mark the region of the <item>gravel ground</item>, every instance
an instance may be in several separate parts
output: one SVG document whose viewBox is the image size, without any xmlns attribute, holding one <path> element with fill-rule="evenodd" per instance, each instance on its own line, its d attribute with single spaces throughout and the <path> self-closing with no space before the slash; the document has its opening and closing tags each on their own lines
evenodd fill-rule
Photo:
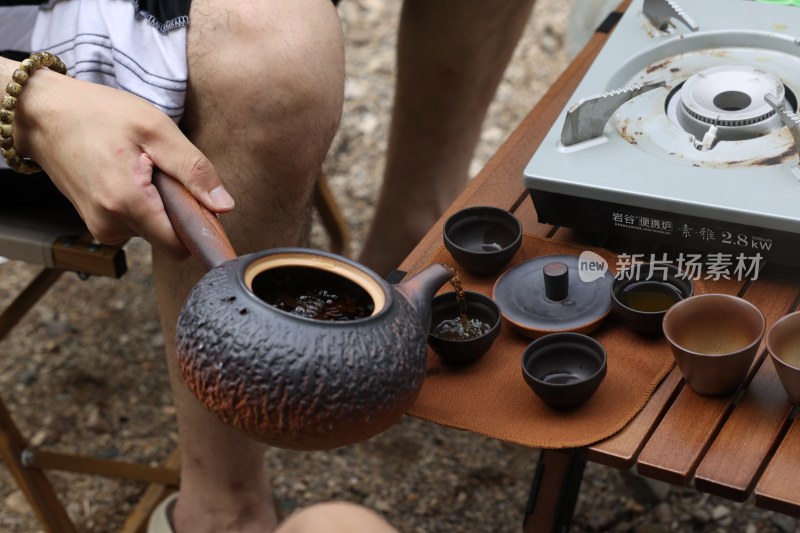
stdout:
<svg viewBox="0 0 800 533">
<path fill-rule="evenodd" d="M 128 247 L 130 271 L 122 280 L 92 279 L 84 281 L 68 274 L 0 347 L 0 391 L 33 443 L 62 451 L 156 463 L 175 445 L 174 414 L 167 386 L 163 348 L 149 272 L 149 248 L 136 239 Z M 302 453 L 271 449 L 264 458 L 273 475 L 278 499 L 285 512 L 313 503 L 333 499 L 355 500 L 378 510 L 404 532 L 493 532 L 518 531 L 539 452 L 408 418 L 385 433 L 365 443 L 329 452 Z M 326 166 L 333 187 L 352 229 L 354 256 L 362 242 L 380 181 L 392 88 L 394 33 L 400 1 L 394 0 L 348 0 L 340 7 L 348 42 L 347 102 L 343 123 Z M 660 488 L 661 499 L 647 502 L 617 470 L 588 465 L 573 524 L 573 531 L 690 531 L 797 532 L 796 520 L 696 492 L 693 488 Z M 473 168 L 477 172 L 567 64 L 567 15 L 572 1 L 540 0 L 490 112 Z M 143 490 L 142 485 L 75 475 L 50 475 L 81 531 L 104 532 L 117 530 Z M 25 500 L 4 468 L 0 468 L 0 532 L 34 532 L 40 529 Z M 1 265 L 0 301 L 6 302 L 37 269 L 15 262 Z M 324 236 L 317 230 L 314 242 L 324 247 Z"/>
</svg>

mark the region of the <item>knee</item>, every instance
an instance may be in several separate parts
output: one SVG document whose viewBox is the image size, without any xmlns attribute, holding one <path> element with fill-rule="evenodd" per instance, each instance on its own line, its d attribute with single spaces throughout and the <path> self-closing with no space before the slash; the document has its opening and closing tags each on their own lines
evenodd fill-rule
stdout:
<svg viewBox="0 0 800 533">
<path fill-rule="evenodd" d="M 331 17 L 328 9 L 319 9 L 315 12 L 303 14 L 300 20 L 286 21 L 286 28 L 274 29 L 272 34 L 265 33 L 258 23 L 250 23 L 247 38 L 240 41 L 240 45 L 248 48 L 241 51 L 242 57 L 253 58 L 245 78 L 247 87 L 242 89 L 241 83 L 236 83 L 242 96 L 242 104 L 253 119 L 262 135 L 256 134 L 252 139 L 270 141 L 268 129 L 278 127 L 283 128 L 282 139 L 294 149 L 301 149 L 303 145 L 319 143 L 327 148 L 338 126 L 343 104 L 344 70 L 343 42 L 340 23 L 334 11 Z M 330 0 L 323 0 L 327 8 Z"/>
<path fill-rule="evenodd" d="M 190 31 L 189 44 L 190 85 L 200 84 L 205 91 L 211 92 L 227 116 L 228 130 L 242 136 L 250 150 L 274 154 L 276 143 L 284 153 L 292 153 L 294 158 L 320 164 L 337 129 L 342 110 L 344 78 L 344 57 L 341 24 L 330 0 L 276 0 L 257 2 L 249 0 L 233 0 L 213 9 L 227 10 L 227 16 L 210 27 L 201 24 Z M 214 19 L 206 14 L 201 20 Z M 211 0 L 193 0 L 202 3 Z"/>
</svg>

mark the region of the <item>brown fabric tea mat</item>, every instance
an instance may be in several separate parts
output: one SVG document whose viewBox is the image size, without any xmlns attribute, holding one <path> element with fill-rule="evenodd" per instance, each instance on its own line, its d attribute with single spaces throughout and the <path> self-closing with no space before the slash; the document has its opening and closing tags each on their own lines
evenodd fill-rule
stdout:
<svg viewBox="0 0 800 533">
<path fill-rule="evenodd" d="M 420 395 L 408 414 L 439 424 L 483 434 L 495 438 L 538 448 L 569 448 L 589 445 L 615 434 L 642 409 L 659 383 L 673 367 L 674 360 L 664 337 L 647 338 L 626 328 L 613 313 L 590 335 L 602 344 L 607 353 L 607 375 L 597 391 L 585 404 L 570 410 L 557 410 L 543 403 L 523 380 L 521 364 L 522 352 L 532 340 L 514 331 L 504 319 L 500 334 L 489 351 L 477 362 L 460 368 L 445 366 L 433 351 L 429 349 L 429 368 Z M 578 255 L 587 248 L 526 235 L 520 249 L 504 271 L 520 263 L 540 256 L 562 254 Z M 495 280 L 502 272 L 490 278 L 476 278 L 459 271 L 464 288 L 491 296 Z M 458 267 L 443 246 L 433 261 Z M 592 249 L 607 260 L 613 272 L 616 263 L 616 255 L 605 250 Z M 448 283 L 441 292 L 454 290 Z"/>
</svg>

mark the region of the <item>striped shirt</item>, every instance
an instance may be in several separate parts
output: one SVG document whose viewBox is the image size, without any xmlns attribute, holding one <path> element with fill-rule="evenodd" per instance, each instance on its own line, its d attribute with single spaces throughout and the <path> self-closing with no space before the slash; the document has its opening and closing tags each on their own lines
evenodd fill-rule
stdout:
<svg viewBox="0 0 800 533">
<path fill-rule="evenodd" d="M 0 49 L 3 56 L 19 59 L 28 55 L 31 51 L 46 50 L 58 55 L 66 64 L 69 74 L 76 78 L 121 89 L 146 99 L 178 122 L 183 113 L 188 73 L 186 58 L 186 37 L 190 0 L 23 0 L 15 2 L 4 2 L 0 8 Z"/>
</svg>

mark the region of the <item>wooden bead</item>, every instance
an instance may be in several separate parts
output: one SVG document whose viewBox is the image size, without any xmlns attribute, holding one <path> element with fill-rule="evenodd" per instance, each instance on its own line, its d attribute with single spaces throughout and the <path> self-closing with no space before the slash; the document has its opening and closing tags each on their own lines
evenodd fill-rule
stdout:
<svg viewBox="0 0 800 533">
<path fill-rule="evenodd" d="M 7 84 L 6 89 L 6 93 L 14 97 L 18 97 L 22 91 L 22 85 L 16 82 L 12 81 Z"/>
<path fill-rule="evenodd" d="M 11 124 L 0 124 L 0 136 L 3 138 L 8 138 L 12 136 L 13 132 L 13 125 Z"/>
<path fill-rule="evenodd" d="M 8 149 L 14 147 L 14 140 L 13 136 L 8 136 L 10 137 L 4 137 L 0 138 L 0 148 L 4 149 Z"/>
<path fill-rule="evenodd" d="M 29 75 L 33 74 L 37 68 L 36 63 L 32 59 L 28 58 L 23 60 L 20 65 L 20 69 L 24 71 Z"/>
<path fill-rule="evenodd" d="M 0 109 L 0 123 L 7 124 L 12 124 L 14 116 L 14 111 L 4 109 Z"/>
<path fill-rule="evenodd" d="M 49 52 L 44 51 L 35 53 L 41 58 L 44 67 L 48 67 L 52 66 L 55 60 L 55 56 Z"/>
<path fill-rule="evenodd" d="M 16 69 L 12 75 L 12 80 L 20 84 L 20 85 L 24 85 L 28 81 L 29 77 L 28 73 L 21 69 Z"/>
<path fill-rule="evenodd" d="M 17 154 L 16 149 L 13 147 L 6 149 L 2 149 L 1 153 L 2 153 L 3 158 L 7 160 L 13 158 L 18 155 Z"/>
<path fill-rule="evenodd" d="M 14 110 L 16 106 L 16 97 L 9 95 L 4 95 L 0 104 L 0 106 L 4 109 L 10 110 Z"/>
<path fill-rule="evenodd" d="M 36 173 L 42 171 L 42 168 L 38 164 L 31 160 L 27 160 L 17 157 L 17 159 L 20 161 L 14 165 L 8 164 L 12 169 L 19 173 L 25 174 L 29 174 Z"/>
</svg>

